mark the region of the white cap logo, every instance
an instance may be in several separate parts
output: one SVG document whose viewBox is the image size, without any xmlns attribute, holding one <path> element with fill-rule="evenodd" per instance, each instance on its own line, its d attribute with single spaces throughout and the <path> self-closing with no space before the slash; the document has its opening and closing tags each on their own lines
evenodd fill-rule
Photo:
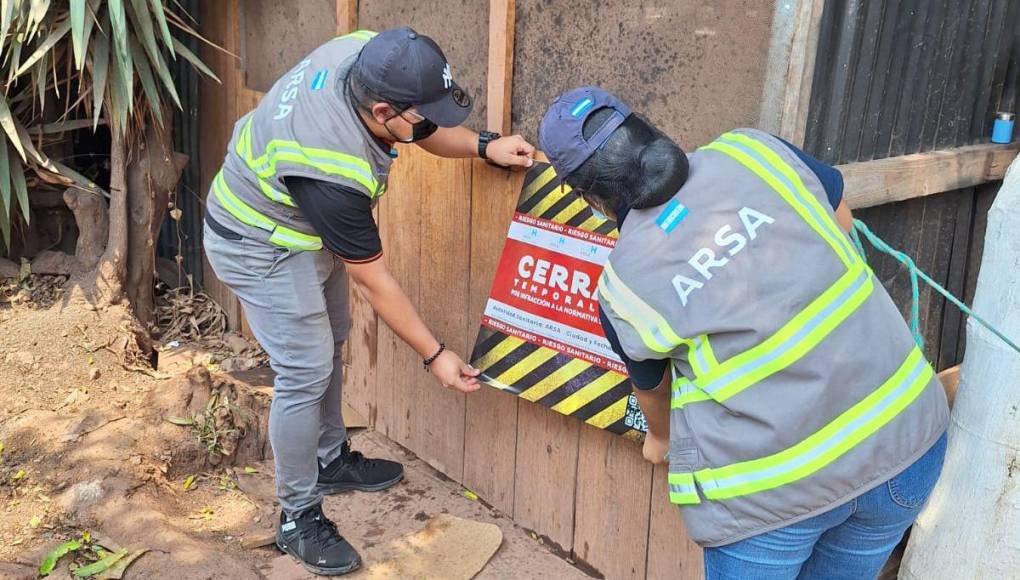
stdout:
<svg viewBox="0 0 1020 580">
<path fill-rule="evenodd" d="M 448 63 L 446 63 L 443 70 L 442 77 L 444 84 L 444 88 L 450 89 L 452 83 L 452 73 L 450 67 Z"/>
</svg>

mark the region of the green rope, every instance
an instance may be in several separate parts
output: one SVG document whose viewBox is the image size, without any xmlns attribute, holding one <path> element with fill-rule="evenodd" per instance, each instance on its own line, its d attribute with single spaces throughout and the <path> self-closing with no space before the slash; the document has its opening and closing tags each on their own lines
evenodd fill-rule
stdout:
<svg viewBox="0 0 1020 580">
<path fill-rule="evenodd" d="M 919 294 L 919 286 L 918 279 L 922 280 L 938 292 L 967 315 L 986 328 L 1002 340 L 1014 350 L 1020 354 L 1020 346 L 1008 338 L 1000 331 L 971 310 L 968 306 L 954 296 L 917 267 L 914 261 L 906 254 L 893 248 L 872 232 L 864 222 L 854 219 L 854 228 L 851 232 L 851 238 L 860 255 L 866 259 L 864 249 L 858 233 L 863 235 L 876 250 L 889 255 L 906 266 L 910 275 L 912 295 L 911 317 L 910 326 L 915 340 L 920 348 L 924 349 L 924 341 L 920 331 Z"/>
</svg>

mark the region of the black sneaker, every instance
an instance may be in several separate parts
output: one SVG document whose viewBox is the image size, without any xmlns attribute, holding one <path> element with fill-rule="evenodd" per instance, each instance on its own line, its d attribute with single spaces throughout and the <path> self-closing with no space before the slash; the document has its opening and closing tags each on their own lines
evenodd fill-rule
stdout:
<svg viewBox="0 0 1020 580">
<path fill-rule="evenodd" d="M 335 576 L 346 574 L 358 568 L 361 563 L 360 557 L 354 548 L 338 533 L 336 525 L 323 514 L 321 504 L 303 511 L 294 519 L 289 519 L 282 513 L 276 537 L 276 543 L 279 549 L 295 558 L 308 570 L 318 575 Z"/>
<path fill-rule="evenodd" d="M 381 491 L 398 483 L 403 477 L 403 466 L 399 463 L 387 460 L 366 458 L 360 452 L 351 450 L 349 440 L 344 445 L 340 456 L 327 466 L 320 466 L 318 478 L 318 492 L 329 494 L 352 490 L 365 491 Z"/>
</svg>

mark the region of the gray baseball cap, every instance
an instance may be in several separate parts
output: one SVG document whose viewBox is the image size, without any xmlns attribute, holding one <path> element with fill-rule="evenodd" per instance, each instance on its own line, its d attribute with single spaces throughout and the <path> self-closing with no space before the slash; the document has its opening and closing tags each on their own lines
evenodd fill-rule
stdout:
<svg viewBox="0 0 1020 580">
<path fill-rule="evenodd" d="M 446 58 L 439 46 L 430 37 L 419 34 L 409 27 L 399 27 L 381 32 L 368 41 L 361 51 L 352 71 L 355 79 L 378 97 L 389 103 L 416 107 L 420 114 L 442 127 L 454 127 L 463 123 L 472 110 L 472 99 L 462 88 L 453 81 L 451 70 Z"/>
<path fill-rule="evenodd" d="M 614 95 L 600 88 L 592 86 L 586 86 L 573 89 L 559 96 L 547 110 L 541 122 L 539 130 L 539 141 L 541 149 L 546 153 L 560 181 L 576 170 L 603 144 L 631 113 L 630 108 Z M 610 108 L 614 112 L 588 140 L 583 137 L 584 122 L 593 113 L 603 108 Z"/>
</svg>

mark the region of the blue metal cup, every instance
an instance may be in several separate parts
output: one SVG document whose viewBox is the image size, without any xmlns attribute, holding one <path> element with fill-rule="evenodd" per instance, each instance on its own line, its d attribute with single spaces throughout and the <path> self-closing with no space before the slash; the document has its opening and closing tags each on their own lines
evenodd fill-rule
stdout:
<svg viewBox="0 0 1020 580">
<path fill-rule="evenodd" d="M 1002 112 L 997 114 L 993 127 L 991 140 L 993 143 L 1006 144 L 1011 143 L 1014 126 L 1014 113 Z"/>
</svg>

